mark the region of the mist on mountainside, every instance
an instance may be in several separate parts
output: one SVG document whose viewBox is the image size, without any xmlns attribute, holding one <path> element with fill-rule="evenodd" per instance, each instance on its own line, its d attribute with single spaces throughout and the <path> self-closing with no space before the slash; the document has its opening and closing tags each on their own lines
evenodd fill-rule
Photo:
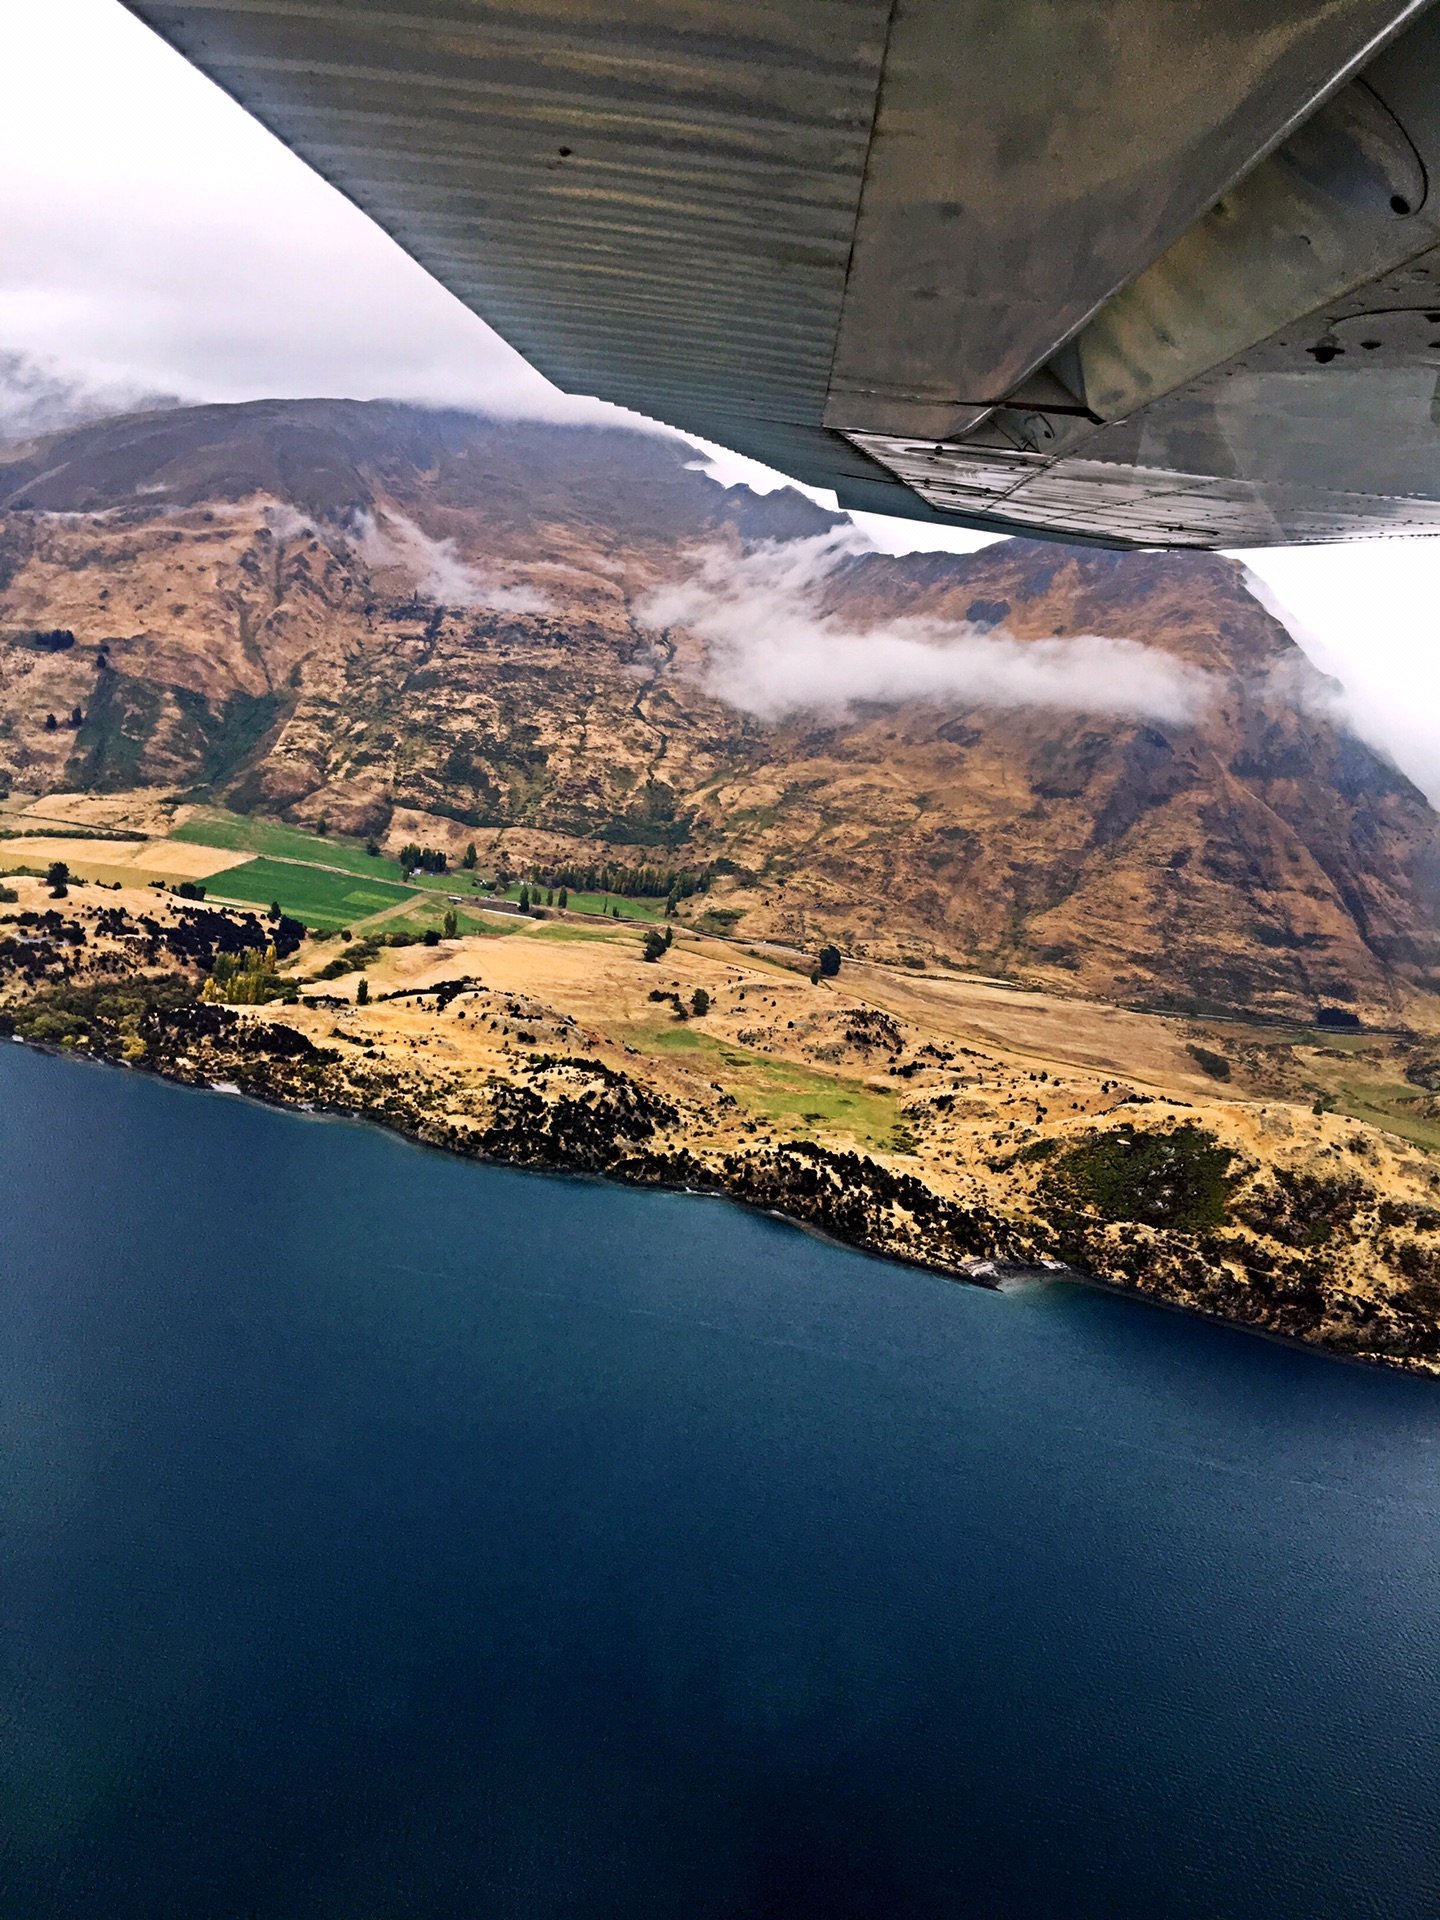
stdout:
<svg viewBox="0 0 1440 1920">
<path fill-rule="evenodd" d="M 174 395 L 144 390 L 129 382 L 95 384 L 66 373 L 52 364 L 20 352 L 0 351 L 0 447 L 17 445 L 40 436 L 126 414 L 177 408 L 186 404 Z"/>
</svg>

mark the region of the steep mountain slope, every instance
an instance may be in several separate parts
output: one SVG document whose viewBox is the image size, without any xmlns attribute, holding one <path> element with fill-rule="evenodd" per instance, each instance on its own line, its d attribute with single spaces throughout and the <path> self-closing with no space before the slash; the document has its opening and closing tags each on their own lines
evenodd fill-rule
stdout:
<svg viewBox="0 0 1440 1920">
<path fill-rule="evenodd" d="M 978 966 L 1146 1003 L 1302 1011 L 1336 1001 L 1383 1018 L 1428 984 L 1440 922 L 1440 823 L 1411 784 L 1342 728 L 1326 688 L 1229 562 L 1211 556 L 1109 555 L 1014 541 L 966 557 L 865 555 L 834 535 L 839 522 L 799 496 L 721 489 L 681 443 L 640 434 L 498 422 L 377 403 L 275 402 L 155 414 L 57 435 L 0 464 L 0 769 L 20 791 L 166 784 L 301 821 L 480 849 L 515 866 L 579 858 L 656 858 L 714 876 L 703 904 L 751 933 L 833 940 L 880 957 Z M 854 633 L 910 648 L 964 639 L 1005 682 L 996 703 L 962 681 L 922 698 L 906 687 L 777 700 L 745 691 L 760 666 L 783 679 L 798 620 L 805 646 L 852 660 Z M 727 652 L 703 621 L 656 617 L 655 589 L 694 576 L 697 546 L 706 547 L 751 627 Z M 1061 648 L 1086 635 L 1130 649 L 1102 656 L 1115 685 L 1061 704 L 1014 703 L 1016 667 L 1059 673 Z M 796 560 L 785 596 L 751 591 L 776 549 Z M 1131 696 L 1160 670 L 1185 697 Z"/>
</svg>

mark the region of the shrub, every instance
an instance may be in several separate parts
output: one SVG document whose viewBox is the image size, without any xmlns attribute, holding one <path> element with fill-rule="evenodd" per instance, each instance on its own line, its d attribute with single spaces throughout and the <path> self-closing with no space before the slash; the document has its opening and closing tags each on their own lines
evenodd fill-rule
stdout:
<svg viewBox="0 0 1440 1920">
<path fill-rule="evenodd" d="M 1217 1080 L 1228 1081 L 1231 1076 L 1231 1064 L 1226 1057 L 1200 1044 L 1189 1043 L 1186 1050 L 1206 1074 Z"/>
<path fill-rule="evenodd" d="M 840 971 L 842 957 L 838 949 L 831 945 L 821 946 L 817 957 L 819 974 L 827 978 L 835 977 Z"/>
<path fill-rule="evenodd" d="M 694 923 L 700 932 L 726 936 L 744 916 L 744 909 L 720 907 L 708 908 Z"/>
</svg>

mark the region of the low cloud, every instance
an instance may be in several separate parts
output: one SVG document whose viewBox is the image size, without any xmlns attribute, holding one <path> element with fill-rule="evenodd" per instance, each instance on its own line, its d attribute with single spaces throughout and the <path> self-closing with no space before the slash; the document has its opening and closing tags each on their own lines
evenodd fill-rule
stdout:
<svg viewBox="0 0 1440 1920">
<path fill-rule="evenodd" d="M 408 574 L 419 593 L 443 606 L 483 608 L 502 612 L 535 613 L 547 611 L 550 604 L 545 595 L 529 585 L 503 586 L 487 578 L 482 571 L 462 558 L 453 539 L 432 539 L 404 515 L 393 511 L 362 515 L 355 549 L 370 567 L 397 568 Z"/>
<path fill-rule="evenodd" d="M 94 384 L 59 369 L 54 363 L 20 352 L 0 351 L 0 445 L 13 444 L 118 414 L 176 407 L 182 403 L 172 395 L 153 391 L 124 379 Z"/>
<path fill-rule="evenodd" d="M 1320 548 L 1248 551 L 1240 555 L 1248 590 L 1282 624 L 1305 658 L 1291 662 L 1280 696 L 1306 714 L 1349 730 L 1413 780 L 1434 807 L 1440 808 L 1440 736 L 1435 717 L 1440 708 L 1440 620 L 1437 614 L 1435 542 L 1394 540 L 1366 551 L 1359 543 Z"/>
<path fill-rule="evenodd" d="M 869 548 L 862 535 L 849 528 L 819 538 L 763 545 L 742 556 L 718 545 L 697 551 L 692 575 L 654 591 L 636 608 L 641 623 L 654 629 L 682 626 L 707 643 L 707 687 L 724 701 L 771 722 L 800 711 L 839 715 L 859 704 L 921 702 L 957 707 L 1040 708 L 1182 724 L 1195 718 L 1208 700 L 1212 681 L 1204 671 L 1133 641 L 1096 636 L 1021 641 L 959 622 L 913 617 L 858 628 L 822 610 L 822 588 L 844 559 Z"/>
<path fill-rule="evenodd" d="M 266 508 L 264 517 L 267 528 L 276 538 L 284 541 L 318 534 L 319 530 L 314 520 L 288 502 L 276 502 Z"/>
</svg>

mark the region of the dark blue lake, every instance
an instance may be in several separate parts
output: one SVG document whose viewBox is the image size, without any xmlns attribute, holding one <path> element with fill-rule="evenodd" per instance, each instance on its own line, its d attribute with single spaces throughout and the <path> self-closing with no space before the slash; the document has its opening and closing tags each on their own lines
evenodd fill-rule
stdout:
<svg viewBox="0 0 1440 1920">
<path fill-rule="evenodd" d="M 1440 1386 L 1349 1367 L 1078 1287 L 996 1296 L 843 1251 L 720 1203 L 478 1169 L 363 1128 L 308 1120 L 6 1045 L 0 1049 L 0 1406 L 3 1453 L 0 1912 L 28 1920 L 451 1920 L 561 1916 L 909 1920 L 911 1916 L 1434 1917 L 1440 1885 Z"/>
</svg>

